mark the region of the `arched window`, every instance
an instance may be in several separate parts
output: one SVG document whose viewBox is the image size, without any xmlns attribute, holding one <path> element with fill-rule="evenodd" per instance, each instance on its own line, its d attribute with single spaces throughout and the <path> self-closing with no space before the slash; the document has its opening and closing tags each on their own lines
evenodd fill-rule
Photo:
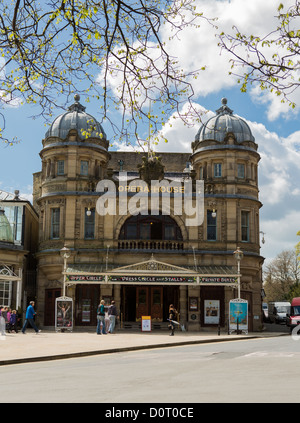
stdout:
<svg viewBox="0 0 300 423">
<path fill-rule="evenodd" d="M 138 240 L 173 240 L 182 241 L 182 234 L 180 229 L 177 223 L 171 217 L 166 215 L 150 216 L 149 215 L 145 216 L 138 214 L 140 215 L 132 216 L 126 220 L 121 229 L 119 237 L 120 240 L 129 240 L 133 239 Z"/>
</svg>

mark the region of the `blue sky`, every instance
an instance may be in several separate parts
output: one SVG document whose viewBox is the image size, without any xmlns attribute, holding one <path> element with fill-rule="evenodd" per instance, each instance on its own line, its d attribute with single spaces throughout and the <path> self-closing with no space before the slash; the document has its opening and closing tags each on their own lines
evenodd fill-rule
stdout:
<svg viewBox="0 0 300 423">
<path fill-rule="evenodd" d="M 293 99 L 297 105 L 294 111 L 267 92 L 262 93 L 255 87 L 250 87 L 247 93 L 241 93 L 235 78 L 228 76 L 228 54 L 220 53 L 215 35 L 216 31 L 203 22 L 196 37 L 194 33 L 186 32 L 175 45 L 169 44 L 170 51 L 174 50 L 187 68 L 207 66 L 207 68 L 194 83 L 195 96 L 194 101 L 199 107 L 209 111 L 209 117 L 221 106 L 221 97 L 226 97 L 230 108 L 238 115 L 244 118 L 250 126 L 256 141 L 261 158 L 259 169 L 260 200 L 263 204 L 260 215 L 260 230 L 265 232 L 265 242 L 261 251 L 267 262 L 283 250 L 293 248 L 300 238 L 295 235 L 300 229 L 300 151 L 299 92 L 294 92 Z M 34 106 L 6 107 L 5 112 L 7 136 L 21 138 L 22 142 L 13 146 L 0 145 L 1 164 L 0 173 L 0 190 L 11 192 L 18 188 L 22 197 L 31 199 L 33 174 L 41 169 L 39 153 L 42 148 L 42 140 L 47 129 L 42 118 L 33 119 L 29 117 L 39 112 Z M 270 30 L 275 21 L 271 19 L 276 13 L 276 2 L 272 0 L 246 2 L 242 0 L 223 1 L 215 0 L 197 0 L 199 10 L 204 10 L 210 16 L 218 16 L 219 33 L 223 30 L 231 31 L 233 23 L 241 25 L 244 31 L 250 33 Z M 166 124 L 162 131 L 163 135 L 167 137 L 168 143 L 159 143 L 157 151 L 171 151 L 190 152 L 190 146 L 199 128 L 199 123 L 187 129 L 179 120 L 172 120 L 172 126 Z M 82 97 L 80 102 L 87 107 L 87 111 L 100 121 L 102 117 L 95 102 L 86 103 Z M 102 123 L 108 139 L 112 139 L 112 132 L 108 124 Z M 114 146 L 123 150 L 125 145 Z M 167 39 L 167 28 L 163 36 Z M 293 4 L 292 0 L 283 4 Z M 62 112 L 58 110 L 56 116 Z"/>
</svg>

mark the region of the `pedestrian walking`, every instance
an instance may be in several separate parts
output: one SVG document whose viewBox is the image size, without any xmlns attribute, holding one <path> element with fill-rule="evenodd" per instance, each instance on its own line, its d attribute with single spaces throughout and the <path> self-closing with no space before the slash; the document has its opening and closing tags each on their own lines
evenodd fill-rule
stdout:
<svg viewBox="0 0 300 423">
<path fill-rule="evenodd" d="M 108 313 L 110 321 L 110 325 L 108 331 L 111 335 L 113 333 L 115 328 L 116 320 L 118 316 L 117 309 L 115 305 L 115 301 L 111 301 L 111 304 L 108 309 Z"/>
<path fill-rule="evenodd" d="M 35 310 L 34 309 L 35 302 L 33 301 L 31 301 L 26 311 L 25 321 L 22 330 L 22 332 L 24 335 L 28 324 L 29 322 L 30 324 L 35 331 L 36 333 L 40 333 L 42 331 L 38 329 L 34 321 L 34 317 L 36 314 Z"/>
<path fill-rule="evenodd" d="M 169 329 L 171 330 L 170 336 L 174 336 L 175 326 L 174 320 L 175 322 L 176 320 L 177 311 L 174 307 L 172 303 L 169 307 L 169 319 L 168 319 L 170 323 L 169 325 Z"/>
<path fill-rule="evenodd" d="M 99 305 L 97 309 L 97 331 L 96 329 L 97 334 L 101 334 L 101 323 L 102 325 L 102 334 L 106 334 L 105 327 L 105 305 L 104 307 L 105 301 L 103 300 L 101 300 Z"/>
</svg>

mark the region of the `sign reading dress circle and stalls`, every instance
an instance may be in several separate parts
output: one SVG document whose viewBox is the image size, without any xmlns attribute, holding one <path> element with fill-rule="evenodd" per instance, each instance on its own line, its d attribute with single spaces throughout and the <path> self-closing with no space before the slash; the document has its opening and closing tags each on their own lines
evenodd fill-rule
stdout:
<svg viewBox="0 0 300 423">
<path fill-rule="evenodd" d="M 229 333 L 231 333 L 238 330 L 242 331 L 248 334 L 248 301 L 243 299 L 237 298 L 238 299 L 234 299 L 230 300 L 229 305 Z"/>
</svg>

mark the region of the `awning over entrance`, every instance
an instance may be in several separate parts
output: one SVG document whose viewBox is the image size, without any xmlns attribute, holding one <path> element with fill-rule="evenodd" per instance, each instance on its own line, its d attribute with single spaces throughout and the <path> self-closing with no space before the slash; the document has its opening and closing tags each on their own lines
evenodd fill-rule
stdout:
<svg viewBox="0 0 300 423">
<path fill-rule="evenodd" d="M 150 260 L 107 270 L 103 264 L 73 264 L 68 266 L 66 272 L 66 282 L 68 285 L 81 283 L 114 284 L 133 285 L 131 284 L 144 285 L 193 285 L 236 286 L 238 283 L 238 275 L 232 267 L 228 266 L 198 266 L 197 271 L 193 268 L 176 266 L 171 264 L 158 261 L 152 256 Z"/>
<path fill-rule="evenodd" d="M 4 264 L 0 263 L 0 281 L 21 281 L 22 279 L 21 274 L 17 275 L 10 267 Z"/>
</svg>

